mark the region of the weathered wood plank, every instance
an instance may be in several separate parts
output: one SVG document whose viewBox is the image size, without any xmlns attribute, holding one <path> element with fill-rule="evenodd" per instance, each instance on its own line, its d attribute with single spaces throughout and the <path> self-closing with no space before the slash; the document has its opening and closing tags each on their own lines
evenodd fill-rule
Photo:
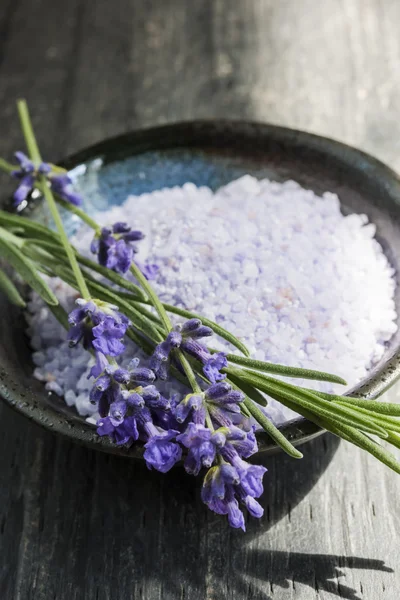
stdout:
<svg viewBox="0 0 400 600">
<path fill-rule="evenodd" d="M 397 549 L 400 526 L 397 508 L 400 480 L 359 450 L 328 436 L 307 446 L 302 463 L 280 456 L 269 458 L 264 505 L 266 514 L 260 523 L 249 522 L 247 535 L 229 529 L 223 519 L 206 511 L 199 498 L 199 483 L 178 470 L 164 476 L 148 472 L 142 465 L 88 451 L 45 433 L 0 405 L 0 597 L 24 600 L 109 600 L 194 598 L 328 600 L 340 599 L 397 600 L 400 564 Z M 400 168 L 399 87 L 400 43 L 397 30 L 400 6 L 395 0 L 299 1 L 249 0 L 235 3 L 223 0 L 190 3 L 180 0 L 130 2 L 126 0 L 56 3 L 45 0 L 21 0 L 0 10 L 0 58 L 0 152 L 9 155 L 21 142 L 15 128 L 13 100 L 20 95 L 28 96 L 45 155 L 60 154 L 134 127 L 175 120 L 214 116 L 266 120 L 329 135 L 360 146 Z"/>
</svg>

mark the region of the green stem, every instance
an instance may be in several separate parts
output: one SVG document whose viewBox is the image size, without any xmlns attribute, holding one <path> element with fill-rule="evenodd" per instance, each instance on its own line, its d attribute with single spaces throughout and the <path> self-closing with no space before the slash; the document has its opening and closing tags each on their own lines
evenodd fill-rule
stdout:
<svg viewBox="0 0 400 600">
<path fill-rule="evenodd" d="M 41 175 L 41 190 L 43 193 L 48 205 L 61 239 L 64 248 L 67 255 L 81 294 L 83 298 L 87 300 L 91 297 L 84 277 L 77 261 L 75 253 L 70 244 L 67 236 L 51 190 L 47 185 L 46 179 Z"/>
<path fill-rule="evenodd" d="M 29 154 L 31 159 L 35 165 L 37 168 L 42 161 L 38 146 L 34 135 L 33 130 L 26 101 L 23 99 L 17 101 L 17 108 L 21 124 L 21 126 Z"/>
<path fill-rule="evenodd" d="M 88 300 L 90 297 L 89 291 L 81 271 L 74 252 L 70 244 L 67 236 L 51 190 L 48 186 L 47 180 L 45 176 L 41 175 L 38 182 L 38 186 L 45 198 L 57 228 L 62 243 L 67 255 L 81 294 L 84 299 Z M 19 100 L 17 104 L 22 129 L 31 160 L 38 166 L 42 161 L 41 157 L 32 126 L 27 105 L 25 100 Z"/>
<path fill-rule="evenodd" d="M 98 234 L 101 230 L 101 227 L 83 210 L 77 206 L 70 203 L 61 198 L 60 196 L 56 195 L 56 202 L 65 209 L 71 212 L 77 216 Z"/>
<path fill-rule="evenodd" d="M 158 313 L 164 325 L 167 332 L 169 332 L 172 328 L 172 324 L 162 303 L 159 299 L 157 295 L 137 265 L 133 261 L 130 268 L 131 272 L 140 284 L 144 290 L 147 294 L 152 304 Z"/>
<path fill-rule="evenodd" d="M 212 421 L 207 405 L 205 405 L 206 411 L 205 419 L 208 429 L 211 429 L 209 430 L 214 431 L 214 427 Z"/>
<path fill-rule="evenodd" d="M 197 381 L 193 370 L 185 355 L 181 350 L 177 350 L 176 352 L 180 362 L 185 372 L 187 378 L 192 388 L 194 393 L 201 393 L 201 389 Z"/>
<path fill-rule="evenodd" d="M 13 165 L 4 160 L 5 159 L 0 158 L 0 169 L 8 173 L 10 173 L 15 170 L 18 170 L 18 166 Z"/>
</svg>

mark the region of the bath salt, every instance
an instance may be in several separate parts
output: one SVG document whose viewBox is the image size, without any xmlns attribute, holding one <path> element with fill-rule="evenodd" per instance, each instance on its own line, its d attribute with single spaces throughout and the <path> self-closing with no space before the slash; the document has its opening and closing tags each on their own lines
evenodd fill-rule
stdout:
<svg viewBox="0 0 400 600">
<path fill-rule="evenodd" d="M 208 317 L 232 332 L 246 344 L 253 358 L 287 365 L 326 371 L 342 376 L 352 386 L 359 382 L 380 359 L 388 342 L 397 329 L 394 299 L 395 283 L 394 272 L 375 237 L 375 227 L 365 215 L 341 214 L 339 198 L 328 191 L 320 197 L 291 181 L 279 183 L 246 175 L 214 192 L 205 187 L 197 187 L 191 183 L 138 196 L 129 196 L 123 205 L 93 215 L 101 225 L 124 221 L 147 236 L 139 245 L 138 261 L 156 263 L 160 271 L 152 283 L 162 301 Z M 48 390 L 63 396 L 68 406 L 75 406 L 81 416 L 96 418 L 95 409 L 87 400 L 90 388 L 88 354 L 81 348 L 69 348 L 65 340 L 65 332 L 35 295 L 29 304 L 29 326 L 36 377 L 45 382 Z M 54 279 L 49 282 L 69 311 L 77 294 L 61 281 Z M 293 412 L 270 400 L 266 411 L 277 425 L 294 416 Z M 93 232 L 83 225 L 75 235 L 73 242 L 82 253 L 88 255 Z M 324 391 L 344 390 L 326 382 L 301 381 L 297 379 L 296 383 Z M 123 360 L 125 366 L 134 355 L 146 362 L 146 357 L 129 340 Z M 164 384 L 165 393 L 184 393 L 184 386 L 172 380 Z M 219 350 L 236 351 L 230 345 L 215 336 L 211 345 Z"/>
</svg>

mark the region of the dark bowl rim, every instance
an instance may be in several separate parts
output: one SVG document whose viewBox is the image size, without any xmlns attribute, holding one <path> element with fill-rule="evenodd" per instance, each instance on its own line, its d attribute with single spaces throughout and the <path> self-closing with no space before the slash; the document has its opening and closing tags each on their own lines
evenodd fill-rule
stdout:
<svg viewBox="0 0 400 600">
<path fill-rule="evenodd" d="M 353 162 L 359 163 L 358 170 L 368 170 L 370 177 L 383 179 L 385 190 L 398 198 L 400 206 L 400 178 L 393 170 L 378 159 L 358 149 L 333 139 L 304 131 L 261 122 L 231 119 L 203 119 L 199 120 L 180 121 L 139 129 L 107 138 L 69 155 L 56 163 L 70 171 L 83 163 L 107 156 L 111 162 L 118 159 L 147 151 L 190 145 L 205 146 L 203 137 L 211 139 L 216 133 L 242 139 L 258 138 L 259 142 L 266 139 L 289 143 L 298 148 L 305 147 L 347 165 Z M 46 419 L 40 419 L 26 402 L 20 402 L 11 396 L 5 386 L 0 383 L 0 395 L 9 405 L 41 426 L 74 441 L 105 452 L 132 457 L 141 457 L 143 450 L 138 447 L 128 449 L 124 446 L 116 446 L 106 437 L 97 436 L 92 425 L 84 421 L 76 428 L 76 417 L 68 423 L 68 416 L 63 415 L 61 419 L 56 407 L 46 410 Z M 373 370 L 369 376 L 347 393 L 367 398 L 376 398 L 393 385 L 400 376 L 400 347 L 397 347 L 389 360 L 378 369 Z M 326 431 L 303 417 L 299 417 L 279 427 L 280 431 L 295 445 L 299 445 L 310 440 Z M 259 434 L 259 452 L 273 453 L 280 450 L 267 435 Z M 222 138 L 219 147 L 228 147 Z"/>
</svg>

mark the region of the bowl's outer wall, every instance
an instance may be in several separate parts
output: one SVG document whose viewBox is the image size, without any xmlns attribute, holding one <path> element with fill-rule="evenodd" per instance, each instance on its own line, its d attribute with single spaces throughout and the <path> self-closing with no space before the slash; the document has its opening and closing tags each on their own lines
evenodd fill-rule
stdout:
<svg viewBox="0 0 400 600">
<path fill-rule="evenodd" d="M 90 195 L 89 208 L 101 207 L 112 190 L 113 201 L 120 202 L 130 193 L 137 194 L 167 186 L 181 185 L 187 181 L 216 188 L 245 173 L 280 181 L 292 179 L 318 193 L 329 191 L 339 194 L 344 212 L 365 213 L 377 226 L 377 236 L 397 274 L 400 257 L 400 181 L 396 174 L 374 158 L 340 143 L 306 133 L 268 125 L 230 121 L 203 121 L 165 126 L 136 132 L 108 140 L 66 159 L 63 164 L 77 175 L 77 184 Z M 117 447 L 104 437 L 99 438 L 92 427 L 67 406 L 62 399 L 46 392 L 43 385 L 33 378 L 29 344 L 25 331 L 26 325 L 21 311 L 10 305 L 4 297 L 0 295 L 0 393 L 5 401 L 36 423 L 83 444 L 116 454 L 140 456 L 140 448 Z M 400 331 L 391 340 L 383 358 L 365 381 L 354 389 L 354 393 L 369 397 L 377 397 L 395 381 L 400 373 Z M 306 420 L 300 419 L 281 428 L 294 444 L 301 443 L 320 433 L 319 428 Z M 260 450 L 273 453 L 277 448 L 267 436 L 260 436 Z M 400 315 L 400 286 L 397 287 L 395 301 Z M 9 197 L 0 199 L 3 207 L 9 205 Z"/>
</svg>

